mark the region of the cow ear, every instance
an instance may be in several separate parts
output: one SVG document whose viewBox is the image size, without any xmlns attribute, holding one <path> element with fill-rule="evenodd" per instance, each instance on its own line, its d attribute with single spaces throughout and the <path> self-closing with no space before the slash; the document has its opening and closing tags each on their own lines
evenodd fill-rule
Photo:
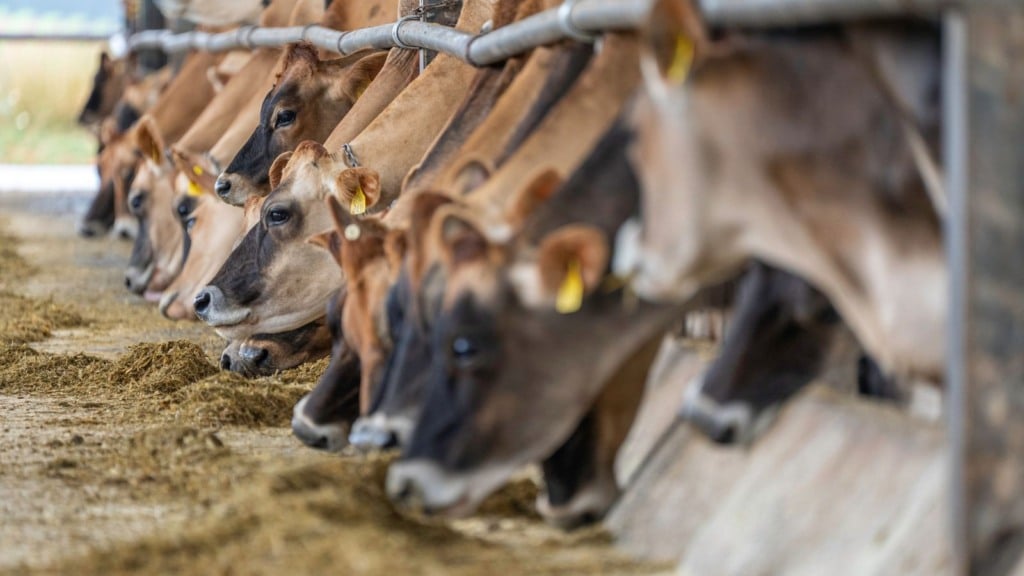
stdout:
<svg viewBox="0 0 1024 576">
<path fill-rule="evenodd" d="M 330 253 L 339 267 L 342 265 L 341 250 L 341 235 L 335 230 L 330 230 L 325 232 L 312 235 L 307 240 L 307 242 L 325 249 Z"/>
<path fill-rule="evenodd" d="M 459 195 L 464 195 L 484 184 L 493 172 L 493 166 L 488 160 L 480 158 L 468 158 L 456 171 L 453 180 L 454 184 L 454 188 Z"/>
<path fill-rule="evenodd" d="M 454 213 L 444 215 L 439 227 L 439 231 L 445 259 L 449 266 L 454 269 L 463 264 L 481 260 L 486 258 L 489 248 L 489 242 L 481 231 L 472 223 L 461 215 Z"/>
<path fill-rule="evenodd" d="M 348 210 L 351 215 L 361 215 L 377 204 L 380 199 L 381 193 L 380 179 L 377 171 L 364 167 L 344 169 L 338 176 L 336 180 L 337 186 L 336 195 L 338 199 Z"/>
<path fill-rule="evenodd" d="M 162 134 L 153 117 L 147 114 L 138 121 L 138 125 L 135 131 L 135 144 L 146 158 L 158 165 L 162 165 L 164 157 L 163 155 L 164 145 Z"/>
<path fill-rule="evenodd" d="M 641 53 L 645 79 L 649 85 L 654 84 L 680 85 L 687 80 L 695 60 L 710 50 L 707 30 L 695 5 L 696 0 L 656 0 L 647 22 L 642 31 Z"/>
<path fill-rule="evenodd" d="M 205 192 L 211 192 L 214 188 L 216 177 L 204 158 L 198 155 L 183 151 L 172 144 L 171 149 L 171 157 L 176 169 L 185 175 L 189 182 L 188 194 L 192 196 L 198 196 Z"/>
<path fill-rule="evenodd" d="M 520 229 L 525 221 L 534 211 L 538 207 L 547 201 L 563 183 L 562 177 L 553 169 L 547 168 L 535 175 L 526 186 L 519 191 L 513 201 L 508 214 L 508 220 L 513 229 Z"/>
<path fill-rule="evenodd" d="M 388 51 L 380 51 L 371 53 L 360 58 L 348 67 L 347 73 L 343 75 L 339 86 L 340 90 L 354 102 L 358 100 L 383 67 L 387 57 Z"/>
<path fill-rule="evenodd" d="M 281 70 L 278 79 L 285 74 L 312 74 L 315 67 L 319 62 L 317 50 L 310 42 L 299 42 L 297 43 L 289 44 L 282 59 Z"/>
<path fill-rule="evenodd" d="M 592 226 L 575 224 L 562 227 L 546 236 L 539 247 L 537 264 L 542 289 L 546 300 L 554 302 L 557 311 L 564 314 L 576 312 L 581 306 L 585 295 L 591 293 L 599 287 L 608 267 L 609 250 L 606 238 L 600 230 Z"/>
<path fill-rule="evenodd" d="M 284 177 L 285 169 L 289 162 L 293 154 L 290 150 L 281 154 L 275 159 L 270 168 L 268 173 L 270 185 L 272 190 L 277 188 Z"/>
</svg>

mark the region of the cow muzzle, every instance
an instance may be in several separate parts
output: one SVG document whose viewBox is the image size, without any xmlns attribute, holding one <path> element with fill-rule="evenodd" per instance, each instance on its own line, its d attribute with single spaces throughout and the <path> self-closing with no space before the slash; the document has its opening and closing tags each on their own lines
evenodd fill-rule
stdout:
<svg viewBox="0 0 1024 576">
<path fill-rule="evenodd" d="M 151 263 L 143 269 L 133 266 L 127 268 L 125 276 L 125 285 L 128 290 L 134 294 L 141 295 L 145 290 L 153 276 L 155 269 L 155 265 Z"/>
<path fill-rule="evenodd" d="M 348 444 L 349 430 L 348 425 L 342 422 L 325 424 L 317 424 L 308 416 L 305 410 L 308 400 L 308 395 L 300 400 L 293 409 L 293 417 L 291 423 L 293 434 L 308 447 L 331 452 L 341 452 Z"/>
<path fill-rule="evenodd" d="M 113 227 L 113 232 L 114 236 L 120 239 L 129 240 L 135 239 L 139 232 L 139 227 L 138 220 L 134 217 L 120 217 L 115 220 Z"/>
<path fill-rule="evenodd" d="M 744 401 L 730 401 L 721 403 L 703 392 L 702 381 L 688 387 L 679 416 L 689 422 L 713 442 L 725 445 L 750 445 L 767 429 L 774 420 L 778 407 L 774 405 L 759 409 Z"/>
<path fill-rule="evenodd" d="M 216 286 L 210 285 L 200 290 L 195 297 L 193 303 L 195 312 L 198 317 L 212 327 L 233 326 L 247 320 L 251 311 L 247 308 L 234 307 L 230 305 L 222 290 Z"/>
<path fill-rule="evenodd" d="M 473 512 L 478 504 L 471 500 L 468 482 L 463 478 L 449 474 L 433 462 L 424 460 L 398 461 L 389 467 L 386 483 L 386 491 L 392 502 L 407 509 L 428 514 L 441 514 L 451 517 L 463 517 Z"/>
<path fill-rule="evenodd" d="M 413 427 L 412 419 L 401 416 L 386 416 L 381 413 L 376 413 L 357 419 L 353 425 L 349 440 L 352 445 L 361 451 L 368 452 L 380 451 L 403 446 L 407 442 Z"/>
</svg>

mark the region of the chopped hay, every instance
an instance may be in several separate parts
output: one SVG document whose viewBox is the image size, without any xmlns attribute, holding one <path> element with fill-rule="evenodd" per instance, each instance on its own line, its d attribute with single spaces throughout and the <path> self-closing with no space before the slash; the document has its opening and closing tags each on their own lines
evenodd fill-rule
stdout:
<svg viewBox="0 0 1024 576">
<path fill-rule="evenodd" d="M 0 290 L 0 309 L 3 313 L 0 317 L 0 343 L 8 344 L 37 342 L 48 338 L 55 329 L 79 327 L 86 323 L 82 316 L 69 307 L 55 303 L 49 299 L 42 300 L 24 297 L 5 290 Z"/>
<path fill-rule="evenodd" d="M 474 575 L 486 572 L 498 574 L 647 574 L 668 572 L 664 566 L 638 564 L 615 553 L 593 540 L 552 537 L 525 545 L 504 545 L 467 536 L 441 521 L 421 522 L 398 513 L 388 503 L 383 487 L 389 457 L 333 458 L 314 464 L 270 469 L 238 488 L 224 501 L 214 505 L 209 514 L 177 532 L 171 532 L 92 554 L 58 569 L 83 574 L 154 573 L 226 573 L 269 574 L 294 573 Z"/>
<path fill-rule="evenodd" d="M 0 226 L 0 272 L 0 286 L 8 284 L 18 280 L 21 280 L 29 276 L 34 272 L 34 268 L 18 253 L 17 248 L 18 243 L 17 239 L 4 231 L 2 226 Z"/>
<path fill-rule="evenodd" d="M 145 343 L 132 346 L 115 363 L 110 375 L 111 380 L 121 383 L 125 393 L 132 396 L 169 395 L 176 392 L 192 383 L 217 373 L 219 369 L 210 362 L 201 347 L 188 341 L 179 340 L 162 343 Z"/>
</svg>

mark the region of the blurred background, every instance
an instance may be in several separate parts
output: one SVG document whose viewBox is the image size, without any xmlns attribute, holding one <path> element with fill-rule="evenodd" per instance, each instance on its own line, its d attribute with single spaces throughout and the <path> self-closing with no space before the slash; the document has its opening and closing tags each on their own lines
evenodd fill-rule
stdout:
<svg viewBox="0 0 1024 576">
<path fill-rule="evenodd" d="M 0 164 L 11 165 L 41 164 L 90 165 L 96 154 L 96 138 L 77 123 L 76 118 L 86 99 L 102 50 L 110 50 L 110 38 L 124 30 L 137 8 L 128 0 L 0 0 Z"/>
</svg>

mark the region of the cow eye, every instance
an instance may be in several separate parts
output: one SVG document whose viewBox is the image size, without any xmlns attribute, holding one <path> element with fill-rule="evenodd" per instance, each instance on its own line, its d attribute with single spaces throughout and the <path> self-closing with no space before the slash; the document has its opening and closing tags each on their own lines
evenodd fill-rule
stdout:
<svg viewBox="0 0 1024 576">
<path fill-rule="evenodd" d="M 458 336 L 453 339 L 451 343 L 451 354 L 453 359 L 460 364 L 465 365 L 472 364 L 477 357 L 479 352 L 479 348 L 473 340 L 464 336 Z"/>
<path fill-rule="evenodd" d="M 138 193 L 130 198 L 129 203 L 131 210 L 136 211 L 141 210 L 144 200 L 144 193 Z"/>
<path fill-rule="evenodd" d="M 296 116 L 295 111 L 283 109 L 278 111 L 275 122 L 275 128 L 279 128 L 288 126 L 294 123 Z"/>
<path fill-rule="evenodd" d="M 282 225 L 290 219 L 290 213 L 287 209 L 280 207 L 276 207 L 269 210 L 267 214 L 267 222 L 268 226 L 275 226 Z"/>
</svg>

